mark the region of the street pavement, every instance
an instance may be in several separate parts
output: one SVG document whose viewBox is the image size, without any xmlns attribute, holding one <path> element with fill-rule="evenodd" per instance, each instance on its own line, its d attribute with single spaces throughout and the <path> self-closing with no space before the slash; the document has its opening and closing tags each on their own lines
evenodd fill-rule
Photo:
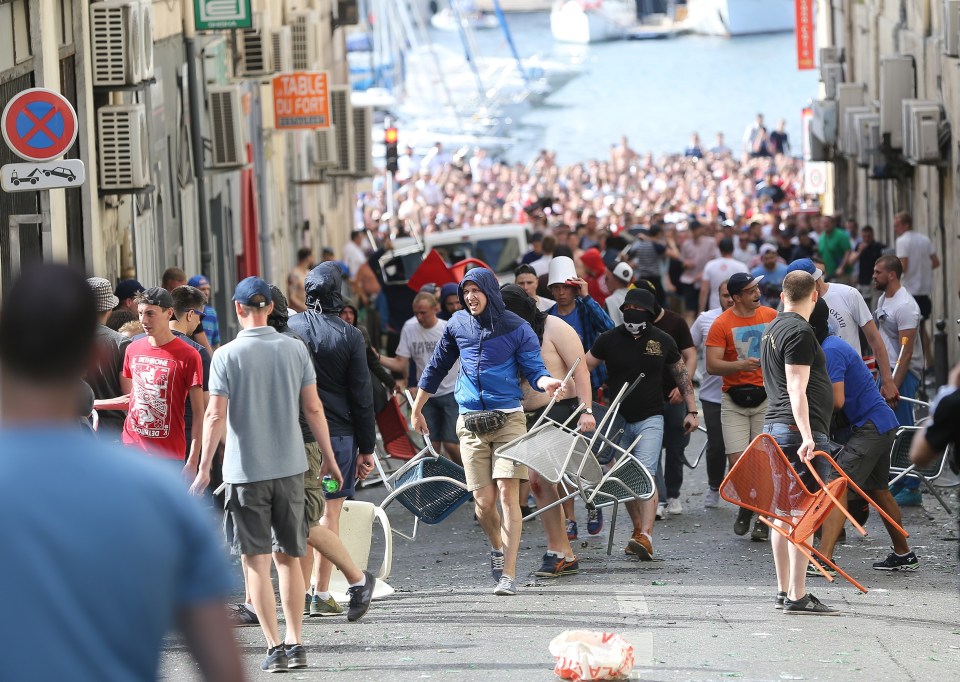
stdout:
<svg viewBox="0 0 960 682">
<path fill-rule="evenodd" d="M 495 597 L 489 570 L 489 549 L 468 503 L 438 526 L 422 526 L 415 542 L 394 536 L 391 583 L 397 594 L 374 602 L 362 621 L 350 624 L 345 617 L 305 619 L 304 636 L 310 668 L 286 673 L 299 680 L 452 680 L 478 682 L 555 679 L 549 641 L 567 628 L 618 632 L 634 646 L 635 666 L 631 680 L 924 680 L 957 679 L 960 662 L 960 601 L 958 597 L 957 522 L 925 494 L 924 507 L 903 509 L 903 521 L 922 566 L 916 574 L 874 572 L 870 564 L 889 552 L 887 535 L 875 512 L 869 517 L 866 538 L 848 528 L 848 541 L 834 552 L 839 564 L 871 590 L 865 595 L 841 579 L 831 585 L 823 578 L 808 579 L 809 590 L 843 613 L 838 617 L 788 616 L 773 608 L 776 586 L 769 544 L 732 534 L 736 508 L 722 501 L 719 509 L 704 510 L 705 464 L 687 473 L 682 492 L 683 514 L 658 522 L 654 533 L 655 561 L 642 563 L 622 552 L 631 530 L 628 515 L 620 513 L 612 556 L 606 556 L 609 509 L 602 534 L 587 535 L 585 510 L 579 507 L 580 537 L 574 544 L 581 563 L 581 574 L 552 580 L 532 577 L 546 548 L 540 522 L 525 523 L 519 565 L 522 587 L 516 597 Z M 179 639 L 170 638 L 161 664 L 164 680 L 198 680 L 196 667 Z M 266 651 L 259 627 L 236 628 L 250 679 L 264 677 L 258 666 Z M 389 514 L 393 526 L 408 529 L 413 518 L 399 505 L 390 505 Z M 362 489 L 357 498 L 377 502 L 385 495 L 382 486 Z M 703 433 L 695 433 L 688 452 L 699 453 Z M 370 563 L 376 568 L 383 547 L 375 547 Z M 950 491 L 946 499 L 957 510 L 957 492 Z"/>
</svg>

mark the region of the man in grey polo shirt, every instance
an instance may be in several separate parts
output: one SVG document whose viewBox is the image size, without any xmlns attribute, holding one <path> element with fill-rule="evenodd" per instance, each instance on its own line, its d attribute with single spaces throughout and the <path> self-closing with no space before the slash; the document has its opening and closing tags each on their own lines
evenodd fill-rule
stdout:
<svg viewBox="0 0 960 682">
<path fill-rule="evenodd" d="M 316 390 L 316 376 L 305 345 L 281 335 L 266 323 L 273 306 L 269 286 L 259 278 L 249 277 L 238 284 L 233 299 L 242 330 L 236 340 L 219 348 L 213 357 L 209 387 L 211 399 L 204 417 L 202 461 L 191 491 L 198 494 L 208 486 L 213 453 L 222 440 L 226 440 L 223 469 L 226 492 L 225 506 L 234 527 L 233 547 L 247 563 L 248 588 L 269 647 L 260 669 L 271 672 L 307 667 L 306 654 L 301 642 L 303 579 L 298 558 L 306 554 L 307 528 L 305 517 L 304 473 L 308 467 L 297 418 L 300 407 L 317 438 L 323 441 L 330 439 L 324 414 Z M 287 633 L 283 640 L 279 635 L 271 573 L 271 552 L 276 563 Z M 364 585 L 351 589 L 351 611 L 365 601 L 368 606 L 375 579 L 367 572 Z M 333 457 L 324 459 L 319 475 L 329 474 L 342 485 L 342 477 Z"/>
</svg>

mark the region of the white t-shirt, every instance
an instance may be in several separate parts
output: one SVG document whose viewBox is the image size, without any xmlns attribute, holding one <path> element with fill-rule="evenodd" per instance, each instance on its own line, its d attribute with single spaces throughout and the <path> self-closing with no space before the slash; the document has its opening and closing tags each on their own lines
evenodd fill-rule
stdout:
<svg viewBox="0 0 960 682">
<path fill-rule="evenodd" d="M 417 374 L 421 375 L 432 357 L 437 345 L 443 334 L 447 321 L 439 319 L 434 327 L 427 329 L 423 328 L 415 317 L 407 320 L 402 327 L 400 339 L 396 352 L 396 356 L 411 358 L 416 366 Z M 434 395 L 439 396 L 447 395 L 453 392 L 460 367 L 459 359 L 440 384 Z"/>
<path fill-rule="evenodd" d="M 863 297 L 858 290 L 853 287 L 840 283 L 830 283 L 827 291 L 823 298 L 830 310 L 830 320 L 831 330 L 855 349 L 860 355 L 861 349 L 859 330 L 862 326 L 873 319 Z"/>
<path fill-rule="evenodd" d="M 707 309 L 720 308 L 720 303 L 718 289 L 721 283 L 728 279 L 737 272 L 749 273 L 748 267 L 740 261 L 733 258 L 720 257 L 709 261 L 704 267 L 702 280 L 704 285 L 709 287 L 709 296 Z"/>
<path fill-rule="evenodd" d="M 608 295 L 605 301 L 605 308 L 614 325 L 618 326 L 623 323 L 623 315 L 619 307 L 624 303 L 627 291 L 627 288 L 621 288 Z"/>
<path fill-rule="evenodd" d="M 896 254 L 898 258 L 908 258 L 907 269 L 901 280 L 901 285 L 914 296 L 919 295 L 931 296 L 932 292 L 932 265 L 929 258 L 936 253 L 931 240 L 925 235 L 915 232 L 911 229 L 906 232 L 896 239 Z"/>
<path fill-rule="evenodd" d="M 921 317 L 919 306 L 905 287 L 901 287 L 895 295 L 888 298 L 882 293 L 878 300 L 874 316 L 888 354 L 891 369 L 895 366 L 900 350 L 900 330 L 918 329 Z M 912 356 L 910 360 L 910 369 L 918 376 L 922 376 L 923 364 L 922 346 L 918 334 L 915 340 Z"/>
<path fill-rule="evenodd" d="M 343 251 L 343 260 L 349 270 L 351 280 L 355 278 L 361 266 L 366 262 L 367 258 L 362 248 L 352 241 L 348 241 L 344 246 Z"/>
<path fill-rule="evenodd" d="M 694 345 L 700 352 L 698 367 L 701 376 L 699 396 L 701 400 L 705 400 L 720 404 L 722 396 L 723 377 L 707 373 L 705 358 L 705 343 L 711 327 L 722 311 L 719 307 L 701 313 L 696 319 L 690 330 Z"/>
</svg>

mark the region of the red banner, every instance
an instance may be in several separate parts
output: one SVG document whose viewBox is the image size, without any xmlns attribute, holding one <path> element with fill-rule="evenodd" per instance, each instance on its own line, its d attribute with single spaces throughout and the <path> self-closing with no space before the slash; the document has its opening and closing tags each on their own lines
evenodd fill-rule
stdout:
<svg viewBox="0 0 960 682">
<path fill-rule="evenodd" d="M 795 0 L 797 53 L 798 65 L 798 70 L 811 70 L 816 68 L 815 59 L 815 33 L 813 9 L 813 0 Z"/>
</svg>

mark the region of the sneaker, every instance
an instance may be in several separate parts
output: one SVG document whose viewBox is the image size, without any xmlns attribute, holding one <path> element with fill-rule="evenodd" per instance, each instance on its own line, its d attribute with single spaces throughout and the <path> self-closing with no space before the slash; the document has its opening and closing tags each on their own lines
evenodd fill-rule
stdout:
<svg viewBox="0 0 960 682">
<path fill-rule="evenodd" d="M 813 594 L 809 593 L 797 600 L 791 600 L 785 597 L 783 610 L 784 614 L 795 615 L 824 615 L 835 616 L 840 615 L 839 611 L 820 602 Z"/>
<path fill-rule="evenodd" d="M 716 508 L 719 506 L 720 498 L 719 491 L 708 487 L 708 491 L 704 494 L 704 508 Z"/>
<path fill-rule="evenodd" d="M 309 616 L 310 612 L 310 608 L 312 600 L 312 595 L 306 592 L 305 596 L 305 600 L 303 614 L 305 616 Z"/>
<path fill-rule="evenodd" d="M 899 507 L 917 507 L 922 506 L 922 497 L 919 489 L 913 489 L 903 488 L 900 492 L 895 495 L 895 500 Z"/>
<path fill-rule="evenodd" d="M 520 505 L 520 509 L 521 513 L 523 519 L 525 519 L 533 513 L 533 511 L 530 506 L 526 505 Z"/>
<path fill-rule="evenodd" d="M 299 669 L 308 668 L 306 652 L 302 644 L 295 644 L 291 645 L 284 645 L 285 652 L 287 659 L 287 669 Z"/>
<path fill-rule="evenodd" d="M 343 614 L 343 609 L 332 596 L 324 601 L 318 595 L 314 595 L 311 600 L 309 611 L 309 617 L 320 617 L 337 616 Z"/>
<path fill-rule="evenodd" d="M 806 577 L 823 577 L 823 574 L 812 564 L 808 564 L 806 570 Z M 832 577 L 836 577 L 837 571 L 830 567 L 824 564 L 821 564 L 825 572 Z"/>
<path fill-rule="evenodd" d="M 748 509 L 742 508 L 739 511 L 734 527 L 734 533 L 739 536 L 745 535 L 750 528 L 750 524 L 753 514 L 753 512 Z"/>
<path fill-rule="evenodd" d="M 651 539 L 647 534 L 641 533 L 635 531 L 633 536 L 628 543 L 626 553 L 638 556 L 641 561 L 652 561 L 654 552 Z"/>
<path fill-rule="evenodd" d="M 504 555 L 502 551 L 491 550 L 491 574 L 495 582 L 499 582 L 503 572 L 504 566 Z"/>
<path fill-rule="evenodd" d="M 497 586 L 494 591 L 494 595 L 501 596 L 516 596 L 516 584 L 514 579 L 507 576 L 502 576 L 499 581 Z"/>
<path fill-rule="evenodd" d="M 259 626 L 259 621 L 257 615 L 248 609 L 242 604 L 237 604 L 229 606 L 230 613 L 227 615 L 233 627 Z"/>
<path fill-rule="evenodd" d="M 666 510 L 670 515 L 680 515 L 684 512 L 679 498 L 668 498 Z"/>
<path fill-rule="evenodd" d="M 919 567 L 919 562 L 917 557 L 913 551 L 911 551 L 905 555 L 901 556 L 892 551 L 885 560 L 873 563 L 874 570 L 889 571 L 916 571 Z"/>
<path fill-rule="evenodd" d="M 588 523 L 587 527 L 589 535 L 596 535 L 600 533 L 603 528 L 603 519 L 602 510 L 598 508 L 588 509 Z"/>
<path fill-rule="evenodd" d="M 373 594 L 376 580 L 372 574 L 367 571 L 363 571 L 365 580 L 362 585 L 348 588 L 349 601 L 347 615 L 348 622 L 355 622 L 362 618 L 368 610 Z"/>
<path fill-rule="evenodd" d="M 279 645 L 269 649 L 266 657 L 261 664 L 261 670 L 269 673 L 284 672 L 288 670 L 288 659 L 283 645 Z"/>
<path fill-rule="evenodd" d="M 663 520 L 667 513 L 666 508 L 666 504 L 663 502 L 659 502 L 657 508 L 656 513 L 656 517 L 655 515 L 656 520 Z"/>
<path fill-rule="evenodd" d="M 787 592 L 780 592 L 777 593 L 775 601 L 775 610 L 781 610 L 784 608 L 784 604 L 786 597 Z"/>
<path fill-rule="evenodd" d="M 540 569 L 534 572 L 535 576 L 549 578 L 575 574 L 579 572 L 579 566 L 578 559 L 569 560 L 564 557 L 560 557 L 547 553 L 543 556 L 543 560 Z"/>
<path fill-rule="evenodd" d="M 751 540 L 759 542 L 766 541 L 769 539 L 769 527 L 758 519 L 755 522 L 751 534 Z"/>
<path fill-rule="evenodd" d="M 566 522 L 566 531 L 568 540 L 573 541 L 578 538 L 578 530 L 576 521 L 568 519 Z"/>
</svg>

